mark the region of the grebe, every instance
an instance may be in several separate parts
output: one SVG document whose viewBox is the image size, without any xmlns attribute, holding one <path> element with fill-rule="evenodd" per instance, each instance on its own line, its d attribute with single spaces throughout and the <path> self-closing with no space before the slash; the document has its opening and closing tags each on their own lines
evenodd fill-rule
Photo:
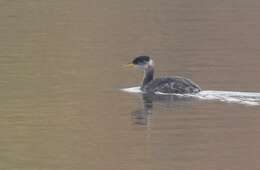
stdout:
<svg viewBox="0 0 260 170">
<path fill-rule="evenodd" d="M 131 67 L 136 67 L 142 69 L 144 72 L 144 76 L 143 81 L 141 87 L 142 92 L 147 93 L 153 93 L 157 92 L 173 94 L 192 94 L 197 93 L 201 91 L 201 88 L 196 84 L 190 80 L 189 79 L 177 76 L 172 77 L 168 77 L 158 78 L 154 79 L 154 61 L 148 56 L 138 56 L 131 63 L 126 66 Z"/>
</svg>

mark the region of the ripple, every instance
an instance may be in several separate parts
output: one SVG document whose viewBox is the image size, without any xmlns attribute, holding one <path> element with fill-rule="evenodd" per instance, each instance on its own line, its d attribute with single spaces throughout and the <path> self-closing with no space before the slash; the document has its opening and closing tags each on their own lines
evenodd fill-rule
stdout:
<svg viewBox="0 0 260 170">
<path fill-rule="evenodd" d="M 197 98 L 201 100 L 213 100 L 220 101 L 228 103 L 234 103 L 243 104 L 247 105 L 254 106 L 260 105 L 260 93 L 251 92 L 247 92 L 229 91 L 219 91 L 209 90 L 205 90 L 195 94 L 174 94 L 162 93 L 158 93 L 156 94 L 163 95 L 171 95 L 183 97 L 188 97 Z M 123 91 L 130 93 L 142 93 L 142 92 L 139 86 L 134 87 L 120 89 Z"/>
</svg>

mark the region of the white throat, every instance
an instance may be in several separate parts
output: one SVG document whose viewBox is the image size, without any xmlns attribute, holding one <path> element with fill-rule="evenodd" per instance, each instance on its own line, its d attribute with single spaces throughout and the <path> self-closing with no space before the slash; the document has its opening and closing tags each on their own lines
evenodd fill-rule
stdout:
<svg viewBox="0 0 260 170">
<path fill-rule="evenodd" d="M 150 66 L 154 66 L 154 62 L 151 58 L 148 64 Z"/>
</svg>

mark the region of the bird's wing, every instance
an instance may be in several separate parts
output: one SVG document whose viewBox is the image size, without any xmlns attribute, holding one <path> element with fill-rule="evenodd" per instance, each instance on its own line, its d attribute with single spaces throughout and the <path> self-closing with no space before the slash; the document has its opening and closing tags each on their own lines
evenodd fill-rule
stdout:
<svg viewBox="0 0 260 170">
<path fill-rule="evenodd" d="M 181 94 L 188 93 L 195 93 L 200 91 L 200 90 L 199 86 L 194 83 L 190 80 L 185 78 L 179 77 L 169 77 L 167 78 L 162 78 L 156 79 L 149 83 L 147 85 L 144 89 L 144 91 L 149 92 L 153 92 L 172 93 L 177 93 Z"/>
</svg>

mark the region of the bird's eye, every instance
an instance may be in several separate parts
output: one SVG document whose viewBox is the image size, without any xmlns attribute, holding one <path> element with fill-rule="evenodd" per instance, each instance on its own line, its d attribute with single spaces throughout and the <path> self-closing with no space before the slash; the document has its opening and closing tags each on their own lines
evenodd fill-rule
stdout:
<svg viewBox="0 0 260 170">
<path fill-rule="evenodd" d="M 150 57 L 148 56 L 140 56 L 138 57 L 133 60 L 133 64 L 142 65 L 144 65 L 148 63 L 150 59 Z"/>
</svg>

